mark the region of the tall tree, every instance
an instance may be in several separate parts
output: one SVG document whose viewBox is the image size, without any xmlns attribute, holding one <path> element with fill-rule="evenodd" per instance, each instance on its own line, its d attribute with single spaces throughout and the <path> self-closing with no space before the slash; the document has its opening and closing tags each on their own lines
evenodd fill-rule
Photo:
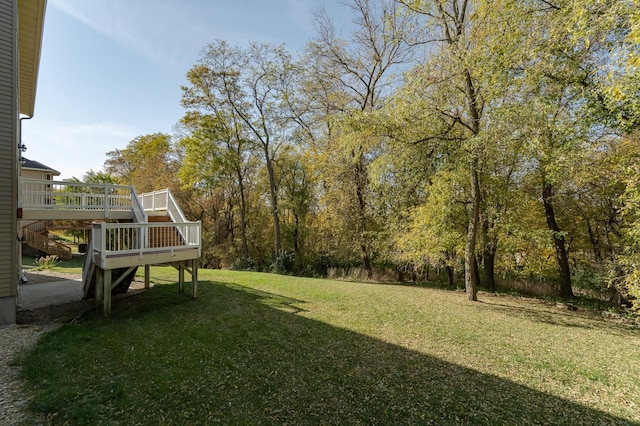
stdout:
<svg viewBox="0 0 640 426">
<path fill-rule="evenodd" d="M 283 151 L 277 165 L 277 174 L 279 183 L 281 206 L 283 217 L 283 235 L 294 256 L 292 265 L 286 265 L 293 268 L 293 272 L 301 272 L 304 268 L 303 261 L 309 233 L 309 222 L 315 202 L 314 198 L 312 177 L 309 171 L 308 156 L 296 149 L 292 147 Z"/>
<path fill-rule="evenodd" d="M 305 62 L 310 70 L 305 83 L 306 90 L 323 108 L 316 109 L 317 117 L 325 122 L 330 131 L 316 146 L 323 155 L 341 162 L 344 167 L 337 176 L 327 176 L 327 180 L 348 179 L 348 185 L 330 185 L 335 188 L 341 187 L 347 192 L 342 194 L 351 214 L 344 217 L 352 221 L 345 229 L 359 248 L 361 261 L 370 278 L 373 273 L 371 240 L 372 222 L 370 201 L 368 167 L 375 154 L 376 139 L 349 126 L 350 116 L 369 113 L 381 107 L 383 101 L 390 93 L 394 80 L 391 73 L 411 59 L 411 50 L 407 42 L 412 29 L 411 19 L 398 13 L 398 6 L 393 2 L 382 0 L 352 0 L 347 3 L 353 14 L 354 30 L 347 39 L 341 37 L 333 22 L 323 9 L 316 14 L 317 36 L 307 45 Z"/>
<path fill-rule="evenodd" d="M 192 85 L 183 87 L 182 102 L 186 109 L 210 111 L 217 108 L 223 111 L 226 117 L 233 117 L 245 128 L 243 133 L 255 149 L 261 152 L 268 178 L 273 228 L 275 254 L 279 255 L 282 250 L 278 201 L 278 190 L 274 167 L 280 147 L 291 139 L 292 123 L 288 118 L 289 114 L 283 104 L 282 93 L 283 82 L 293 70 L 290 56 L 283 48 L 265 44 L 251 43 L 247 49 L 231 46 L 225 41 L 218 40 L 205 47 L 200 58 L 186 76 Z"/>
<path fill-rule="evenodd" d="M 579 1 L 546 2 L 532 1 L 525 4 L 523 8 L 529 12 L 523 17 L 530 30 L 525 40 L 528 49 L 521 50 L 522 62 L 522 72 L 517 76 L 522 83 L 524 103 L 523 122 L 529 122 L 528 129 L 532 141 L 530 154 L 537 163 L 541 198 L 548 228 L 553 239 L 559 272 L 559 288 L 561 297 L 573 297 L 569 260 L 567 232 L 560 226 L 558 195 L 569 180 L 568 175 L 570 163 L 581 160 L 581 154 L 594 140 L 594 129 L 602 125 L 589 120 L 585 108 L 590 95 L 596 91 L 599 68 L 610 58 L 603 47 L 613 35 L 603 24 L 600 18 L 608 6 L 591 2 L 589 9 L 594 16 L 590 20 L 591 34 L 582 41 L 574 24 L 574 17 L 582 13 Z"/>
<path fill-rule="evenodd" d="M 478 281 L 476 262 L 476 246 L 479 230 L 481 199 L 480 176 L 479 170 L 482 152 L 482 145 L 478 143 L 483 124 L 483 117 L 485 102 L 480 81 L 481 73 L 470 59 L 472 49 L 482 43 L 484 34 L 477 31 L 480 26 L 474 20 L 471 1 L 465 0 L 431 0 L 415 1 L 397 0 L 411 12 L 419 15 L 425 19 L 426 37 L 422 42 L 433 44 L 428 65 L 414 71 L 418 85 L 434 103 L 430 108 L 436 121 L 444 125 L 443 131 L 439 134 L 428 135 L 425 140 L 437 140 L 459 144 L 459 153 L 463 154 L 468 172 L 469 188 L 468 219 L 465 248 L 465 287 L 469 300 L 476 301 Z"/>
<path fill-rule="evenodd" d="M 637 146 L 640 126 L 640 14 L 637 1 L 615 0 L 604 2 L 593 0 L 575 0 L 571 3 L 574 11 L 572 18 L 565 25 L 574 29 L 574 43 L 578 45 L 597 43 L 599 57 L 604 59 L 594 76 L 596 84 L 590 87 L 595 102 L 591 102 L 590 108 L 600 120 L 619 132 L 622 146 Z M 635 297 L 635 307 L 640 310 L 640 274 L 637 266 L 640 260 L 640 215 L 637 214 L 640 198 L 638 194 L 639 183 L 638 156 L 632 150 L 624 149 L 632 153 L 616 162 L 624 177 L 619 181 L 625 188 L 616 208 L 621 214 L 621 221 L 620 233 L 624 243 L 622 249 L 614 254 L 614 275 L 612 282 L 622 293 Z"/>
<path fill-rule="evenodd" d="M 616 273 L 612 281 L 621 293 L 632 298 L 636 311 L 640 312 L 640 270 L 639 266 L 640 260 L 640 152 L 630 157 L 631 161 L 623 165 L 625 190 L 621 198 L 623 204 L 621 213 L 625 221 L 623 234 L 625 246 L 615 263 Z M 640 138 L 636 132 L 629 140 L 637 147 L 640 142 Z"/>
<path fill-rule="evenodd" d="M 220 110 L 216 104 L 211 104 L 210 108 L 213 113 L 204 115 L 197 111 L 188 112 L 182 120 L 183 125 L 190 131 L 190 135 L 180 141 L 179 145 L 184 151 L 183 159 L 180 169 L 181 180 L 189 186 L 210 191 L 219 186 L 227 187 L 231 194 L 237 195 L 240 215 L 241 259 L 241 267 L 247 264 L 249 257 L 247 237 L 247 175 L 252 167 L 252 154 L 249 149 L 249 142 L 242 133 L 244 128 L 235 115 L 225 116 L 224 111 Z"/>
<path fill-rule="evenodd" d="M 170 134 L 156 133 L 139 136 L 129 142 L 126 148 L 107 152 L 107 159 L 105 163 L 105 169 L 107 174 L 117 178 L 122 184 L 133 185 L 139 193 L 147 192 L 159 189 L 174 187 L 177 185 L 177 165 L 173 153 Z"/>
</svg>

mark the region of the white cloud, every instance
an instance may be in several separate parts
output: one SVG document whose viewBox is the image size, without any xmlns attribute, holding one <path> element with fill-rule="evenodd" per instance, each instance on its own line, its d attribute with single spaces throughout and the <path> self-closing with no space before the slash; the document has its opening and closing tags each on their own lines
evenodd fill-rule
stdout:
<svg viewBox="0 0 640 426">
<path fill-rule="evenodd" d="M 210 1 L 142 0 L 50 0 L 54 6 L 98 32 L 124 46 L 162 64 L 176 64 L 183 67 L 190 66 L 202 47 L 216 39 L 224 39 L 230 42 L 243 44 L 249 41 L 268 41 L 275 44 L 286 43 L 289 48 L 300 48 L 306 41 L 305 33 L 310 36 L 313 29 L 313 11 L 322 4 L 316 0 L 236 0 L 232 2 Z"/>
<path fill-rule="evenodd" d="M 304 30 L 313 28 L 313 21 L 314 17 L 313 15 L 315 11 L 322 3 L 315 1 L 285 0 L 286 6 L 293 21 L 297 27 Z"/>
<path fill-rule="evenodd" d="M 102 168 L 106 159 L 106 152 L 124 148 L 133 139 L 141 133 L 136 129 L 125 125 L 114 123 L 79 123 L 61 122 L 49 120 L 34 120 L 23 125 L 23 143 L 27 146 L 27 150 L 24 154 L 25 157 L 42 163 L 62 173 L 58 179 L 67 179 L 73 177 L 81 178 L 84 174 L 90 170 L 98 171 Z"/>
<path fill-rule="evenodd" d="M 80 21 L 94 30 L 130 49 L 140 53 L 153 60 L 164 64 L 184 62 L 191 59 L 192 53 L 200 48 L 199 43 L 189 49 L 192 40 L 201 38 L 206 32 L 198 20 L 198 15 L 181 2 L 162 0 L 118 0 L 98 1 L 76 0 L 52 0 L 52 4 L 68 15 Z"/>
</svg>

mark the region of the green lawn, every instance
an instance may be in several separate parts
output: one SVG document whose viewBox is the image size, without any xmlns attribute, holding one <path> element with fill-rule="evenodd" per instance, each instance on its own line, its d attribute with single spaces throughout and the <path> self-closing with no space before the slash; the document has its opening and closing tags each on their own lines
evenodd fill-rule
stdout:
<svg viewBox="0 0 640 426">
<path fill-rule="evenodd" d="M 23 374 L 34 397 L 30 407 L 56 424 L 234 424 L 238 425 L 335 424 L 413 424 L 640 424 L 640 331 L 600 319 L 596 312 L 561 310 L 544 301 L 480 293 L 481 303 L 467 302 L 464 293 L 419 287 L 354 283 L 241 272 L 201 270 L 198 300 L 177 293 L 177 272 L 168 268 L 152 268 L 154 286 L 150 291 L 114 303 L 114 312 L 108 320 L 92 314 L 45 336 L 33 350 L 21 358 Z"/>
</svg>

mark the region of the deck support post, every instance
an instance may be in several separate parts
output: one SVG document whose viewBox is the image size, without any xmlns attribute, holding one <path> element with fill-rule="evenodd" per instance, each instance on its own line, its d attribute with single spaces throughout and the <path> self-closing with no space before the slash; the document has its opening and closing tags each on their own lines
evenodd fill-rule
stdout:
<svg viewBox="0 0 640 426">
<path fill-rule="evenodd" d="M 179 262 L 178 266 L 179 278 L 179 294 L 183 294 L 184 292 L 184 266 L 182 262 Z"/>
<path fill-rule="evenodd" d="M 148 264 L 144 266 L 144 269 L 145 289 L 149 289 L 150 287 L 150 264 L 149 266 Z"/>
<path fill-rule="evenodd" d="M 192 297 L 195 298 L 197 297 L 197 288 L 198 284 L 197 277 L 197 259 L 192 259 L 191 262 L 192 263 L 191 267 L 192 287 L 191 286 Z"/>
<path fill-rule="evenodd" d="M 99 312 L 102 309 L 103 316 L 109 316 L 111 309 L 111 292 L 112 274 L 112 270 L 106 270 L 96 266 L 96 275 L 95 292 L 96 308 Z"/>
<path fill-rule="evenodd" d="M 104 300 L 104 270 L 96 265 L 95 270 L 95 296 L 96 310 L 99 310 L 103 304 Z"/>
<path fill-rule="evenodd" d="M 103 315 L 106 317 L 110 315 L 111 311 L 111 290 L 112 274 L 112 270 L 108 269 L 109 270 L 104 270 L 103 275 L 104 273 L 103 284 L 104 288 L 103 290 L 104 294 L 103 311 Z"/>
<path fill-rule="evenodd" d="M 179 275 L 178 280 L 178 290 L 179 294 L 184 294 L 185 284 L 185 271 L 191 274 L 191 296 L 196 299 L 197 295 L 197 287 L 198 283 L 197 278 L 197 266 L 198 268 L 197 259 L 191 259 L 191 263 L 190 268 L 188 261 L 182 261 L 171 263 L 174 268 L 178 270 Z"/>
</svg>

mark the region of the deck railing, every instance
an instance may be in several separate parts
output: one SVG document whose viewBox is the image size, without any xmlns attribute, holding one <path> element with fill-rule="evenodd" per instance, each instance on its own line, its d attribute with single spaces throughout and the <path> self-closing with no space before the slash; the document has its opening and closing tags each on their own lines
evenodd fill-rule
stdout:
<svg viewBox="0 0 640 426">
<path fill-rule="evenodd" d="M 21 178 L 22 194 L 22 208 L 29 210 L 78 210 L 101 211 L 132 211 L 135 195 L 130 186 L 126 186 L 106 184 L 96 184 L 76 182 L 29 179 Z"/>
<path fill-rule="evenodd" d="M 201 241 L 201 229 L 200 222 L 173 223 L 167 222 L 165 223 L 93 223 L 93 230 L 92 250 L 102 256 L 111 256 L 145 254 L 156 252 L 167 252 L 187 248 L 196 248 L 200 257 Z"/>
</svg>

